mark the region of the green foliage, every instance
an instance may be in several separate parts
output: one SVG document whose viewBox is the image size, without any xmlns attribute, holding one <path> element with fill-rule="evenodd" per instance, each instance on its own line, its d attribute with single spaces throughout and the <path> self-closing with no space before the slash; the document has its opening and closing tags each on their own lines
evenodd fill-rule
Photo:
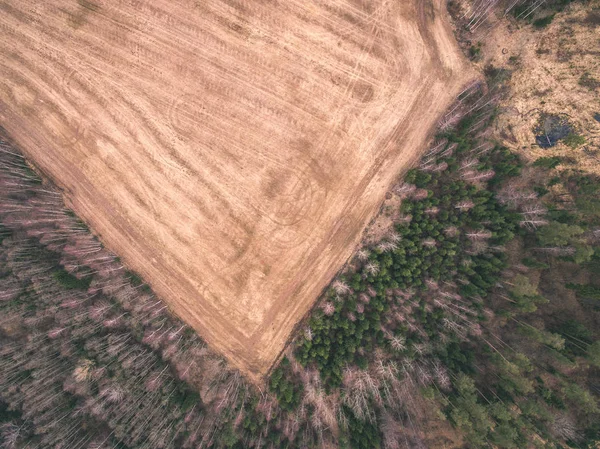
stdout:
<svg viewBox="0 0 600 449">
<path fill-rule="evenodd" d="M 348 419 L 348 427 L 347 431 L 351 449 L 377 449 L 381 447 L 381 438 L 378 427 L 373 423 L 359 419 L 346 407 L 343 408 L 344 412 Z"/>
<path fill-rule="evenodd" d="M 576 198 L 576 205 L 579 210 L 584 214 L 592 216 L 595 218 L 600 218 L 600 199 L 589 196 L 584 196 Z"/>
<path fill-rule="evenodd" d="M 600 248 L 597 247 L 594 249 L 594 253 L 590 259 L 586 264 L 585 262 L 585 268 L 592 274 L 596 275 L 600 274 Z"/>
<path fill-rule="evenodd" d="M 492 428 L 493 422 L 487 411 L 485 406 L 479 403 L 477 399 L 477 391 L 473 380 L 468 376 L 464 374 L 459 374 L 454 385 L 456 393 L 450 401 L 452 405 L 448 414 L 448 417 L 452 423 L 464 433 L 468 442 L 475 447 L 484 447 L 488 434 Z"/>
<path fill-rule="evenodd" d="M 550 209 L 548 212 L 547 217 L 552 220 L 560 223 L 567 224 L 575 224 L 577 221 L 577 216 L 563 209 Z"/>
<path fill-rule="evenodd" d="M 526 0 L 519 3 L 512 8 L 512 13 L 515 18 L 530 21 L 532 20 L 532 14 L 529 13 L 535 8 L 536 14 L 550 14 L 553 18 L 556 12 L 563 11 L 565 7 L 576 0 L 548 0 L 543 3 L 543 8 L 538 8 L 538 3 L 534 0 Z"/>
<path fill-rule="evenodd" d="M 425 188 L 432 179 L 432 175 L 423 171 L 416 169 L 412 169 L 407 172 L 405 178 L 405 182 L 416 185 L 419 188 Z"/>
<path fill-rule="evenodd" d="M 575 173 L 568 177 L 568 183 L 574 183 L 576 188 L 576 193 L 579 195 L 593 195 L 600 192 L 600 185 L 598 177 L 590 175 L 584 175 L 579 173 Z"/>
<path fill-rule="evenodd" d="M 149 285 L 144 281 L 142 277 L 133 271 L 129 270 L 126 270 L 125 274 L 128 279 L 132 284 L 133 286 L 142 291 L 147 292 L 151 292 L 151 289 Z"/>
<path fill-rule="evenodd" d="M 526 2 L 524 2 L 516 5 L 511 11 L 514 17 L 518 18 L 522 16 L 526 13 L 529 6 Z"/>
<path fill-rule="evenodd" d="M 560 397 L 555 390 L 546 386 L 542 380 L 538 376 L 538 383 L 536 387 L 536 392 L 537 396 L 543 400 L 547 404 L 552 407 L 563 411 L 566 407 L 564 401 Z"/>
<path fill-rule="evenodd" d="M 600 300 L 600 287 L 595 286 L 590 284 L 579 284 L 569 283 L 565 286 L 572 290 L 576 291 L 578 297 L 586 298 L 589 299 Z"/>
<path fill-rule="evenodd" d="M 219 436 L 220 442 L 227 448 L 232 448 L 235 446 L 239 439 L 231 424 L 227 423 L 222 430 Z"/>
<path fill-rule="evenodd" d="M 513 295 L 518 297 L 529 296 L 533 297 L 538 295 L 537 286 L 532 284 L 528 277 L 520 274 L 513 279 L 512 283 L 513 285 L 511 291 Z"/>
<path fill-rule="evenodd" d="M 189 390 L 185 392 L 184 399 L 182 403 L 182 411 L 188 411 L 202 403 L 200 396 L 196 391 Z"/>
<path fill-rule="evenodd" d="M 538 167 L 549 169 L 553 169 L 557 166 L 562 162 L 562 158 L 558 156 L 553 156 L 555 157 L 542 157 L 537 159 L 533 164 L 533 166 Z"/>
<path fill-rule="evenodd" d="M 532 419 L 536 419 L 544 421 L 550 421 L 553 419 L 553 415 L 547 406 L 542 402 L 542 398 L 538 396 L 534 399 L 526 399 L 519 403 L 519 407 L 521 411 L 527 418 Z"/>
<path fill-rule="evenodd" d="M 537 19 L 533 21 L 533 26 L 539 29 L 544 28 L 552 22 L 555 16 L 555 14 L 550 14 L 550 15 Z"/>
<path fill-rule="evenodd" d="M 566 145 L 573 149 L 575 149 L 582 145 L 586 143 L 586 141 L 584 137 L 574 132 L 571 132 L 563 141 Z"/>
<path fill-rule="evenodd" d="M 138 287 L 145 283 L 144 282 L 144 281 L 141 276 L 140 276 L 136 273 L 130 270 L 126 270 L 126 276 L 135 287 Z"/>
<path fill-rule="evenodd" d="M 510 394 L 517 394 L 521 395 L 530 393 L 535 389 L 532 381 L 528 379 L 526 373 L 531 371 L 532 367 L 528 358 L 523 354 L 517 353 L 511 361 L 498 355 L 494 355 L 492 358 L 498 368 L 499 376 L 498 386 L 502 389 Z"/>
<path fill-rule="evenodd" d="M 277 396 L 280 406 L 285 410 L 291 411 L 295 409 L 300 403 L 302 396 L 303 388 L 301 384 L 292 380 L 291 370 L 289 368 L 289 361 L 285 357 L 280 366 L 275 369 L 271 375 L 269 383 L 270 390 Z"/>
<path fill-rule="evenodd" d="M 332 314 L 315 313 L 309 321 L 312 338 L 304 338 L 297 347 L 296 357 L 304 365 L 314 363 L 328 385 L 340 385 L 343 367 L 349 363 L 366 369 L 369 360 L 357 350 L 367 355 L 386 342 L 379 324 L 390 306 L 385 293 L 392 289 L 414 289 L 417 293 L 417 299 L 426 294 L 427 282 L 456 283 L 462 296 L 474 300 L 485 295 L 496 283 L 500 273 L 506 265 L 506 257 L 503 253 L 487 251 L 480 253 L 471 249 L 478 246 L 482 238 L 490 245 L 503 245 L 513 237 L 519 217 L 500 204 L 491 190 L 480 189 L 462 180 L 458 162 L 463 157 L 471 158 L 469 152 L 473 145 L 468 134 L 474 117 L 467 117 L 460 122 L 456 130 L 444 135 L 448 140 L 448 146 L 456 144 L 454 162 L 442 158 L 438 162 L 448 162 L 449 169 L 442 173 L 431 173 L 416 169 L 409 170 L 405 182 L 430 190 L 425 199 L 405 199 L 402 204 L 402 213 L 411 216 L 410 222 L 399 224 L 396 229 L 400 238 L 389 251 L 376 248 L 372 251 L 369 262 L 379 268 L 375 272 L 366 270 L 364 266 L 348 279 L 353 292 L 339 301 L 334 297 L 327 299 L 336 305 Z M 479 158 L 477 169 L 482 172 L 493 172 L 493 177 L 487 182 L 491 186 L 520 173 L 522 163 L 518 156 L 501 146 L 495 146 Z M 446 312 L 436 306 L 433 310 L 420 309 L 417 318 L 425 333 L 425 339 L 437 340 L 443 331 L 442 324 Z M 409 354 L 422 337 L 398 327 L 395 337 L 406 339 L 406 350 Z M 465 202 L 473 205 L 466 208 L 456 207 Z"/>
<path fill-rule="evenodd" d="M 535 328 L 535 327 L 525 324 L 521 324 L 519 327 L 520 332 L 529 337 L 541 343 L 549 346 L 559 351 L 563 350 L 565 346 L 565 341 L 563 337 L 558 334 Z"/>
<path fill-rule="evenodd" d="M 593 365 L 600 356 L 600 349 L 590 344 L 594 336 L 580 323 L 548 318 L 560 306 L 544 281 L 539 287 L 554 303 L 545 310 L 539 305 L 548 302 L 538 291 L 538 282 L 559 266 L 573 266 L 552 259 L 552 253 L 537 252 L 538 247 L 571 247 L 555 253 L 569 254 L 569 261 L 592 268 L 600 256 L 584 237 L 597 201 L 597 182 L 576 172 L 559 172 L 547 185 L 563 183 L 575 199 L 578 210 L 548 205 L 550 224 L 532 232 L 517 227 L 521 216 L 505 207 L 496 199 L 496 188 L 506 180 L 520 174 L 523 164 L 516 154 L 499 145 L 481 154 L 473 151 L 482 142 L 474 142 L 469 134 L 481 124 L 480 117 L 466 116 L 455 128 L 437 137 L 448 140 L 434 161 L 428 160 L 428 170 L 411 169 L 404 180 L 422 190 L 403 200 L 400 211 L 405 219 L 396 226 L 397 237 L 392 245 L 371 247 L 368 260 L 357 260 L 341 280 L 350 288 L 348 292 L 335 294 L 332 289 L 326 294 L 327 309 L 316 311 L 308 321 L 309 332 L 297 343 L 296 356 L 302 365 L 317 368 L 328 390 L 340 385 L 344 368 L 351 364 L 371 372 L 374 350 L 399 364 L 411 361 L 440 364 L 453 380 L 453 389 L 442 391 L 437 380 L 422 389 L 422 394 L 442 409 L 448 420 L 464 434 L 468 447 L 518 448 L 532 446 L 539 436 L 553 446 L 555 440 L 550 430 L 556 410 L 573 411 L 574 398 L 589 402 L 585 389 L 561 389 L 561 374 L 578 369 L 579 357 L 585 355 Z M 363 438 L 365 434 L 377 433 L 374 423 L 358 421 L 352 416 L 346 441 L 353 447 L 374 447 L 375 436 Z M 491 302 L 496 315 L 513 319 L 505 320 L 511 325 L 523 313 L 536 313 L 530 321 L 536 328 L 521 321 L 516 334 L 514 325 L 508 326 L 499 318 L 490 327 L 479 325 L 495 316 L 488 311 Z M 509 260 L 520 260 L 530 270 L 518 270 L 498 281 Z M 552 170 L 563 161 L 558 156 L 537 159 L 534 166 Z M 533 381 L 541 368 L 553 380 L 546 385 Z M 501 248 L 516 235 L 522 236 L 521 245 Z M 496 69 L 486 68 L 487 77 L 502 76 Z M 494 289 L 503 300 L 497 310 L 498 297 L 486 297 Z M 445 305 L 447 287 L 456 297 Z M 470 177 L 477 177 L 478 171 L 485 182 L 472 183 Z M 411 319 L 394 321 L 406 310 Z M 566 130 L 560 139 L 564 138 L 573 127 L 566 122 Z M 511 283 L 508 295 L 499 286 Z M 533 257 L 541 254 L 548 258 L 543 263 Z M 449 310 L 447 306 L 459 308 L 461 316 Z M 542 277 L 532 270 L 545 270 Z M 483 338 L 477 339 L 476 331 L 483 332 Z"/>
<path fill-rule="evenodd" d="M 29 165 L 25 165 L 20 169 L 24 172 L 23 173 L 29 180 L 33 185 L 41 186 L 42 184 L 42 180 L 40 176 L 35 171 L 31 169 Z"/>
<path fill-rule="evenodd" d="M 539 304 L 544 304 L 548 302 L 548 300 L 541 296 L 537 295 L 535 296 L 517 296 L 515 299 L 515 304 L 518 310 L 523 313 L 531 313 L 536 311 Z"/>
<path fill-rule="evenodd" d="M 588 330 L 584 324 L 572 319 L 568 319 L 553 326 L 549 327 L 549 330 L 565 337 L 565 352 L 573 356 L 583 356 L 586 354 L 585 347 L 592 342 L 592 334 L 589 329 Z"/>
<path fill-rule="evenodd" d="M 469 49 L 469 55 L 472 60 L 479 60 L 481 56 L 481 42 L 479 42 L 475 45 L 471 45 Z"/>
<path fill-rule="evenodd" d="M 562 391 L 566 398 L 577 406 L 579 409 L 584 411 L 589 414 L 594 414 L 600 412 L 596 398 L 587 391 L 577 384 L 573 382 L 570 382 L 563 385 Z"/>
<path fill-rule="evenodd" d="M 61 268 L 54 271 L 52 275 L 57 282 L 63 287 L 67 289 L 77 289 L 86 290 L 88 289 L 92 279 L 90 275 L 82 278 L 78 278 Z"/>
<path fill-rule="evenodd" d="M 594 248 L 591 246 L 582 243 L 578 243 L 574 245 L 575 249 L 575 253 L 573 256 L 573 261 L 578 264 L 582 264 L 591 261 L 594 254 Z"/>
<path fill-rule="evenodd" d="M 600 341 L 596 341 L 588 347 L 587 351 L 587 355 L 589 359 L 592 364 L 598 367 L 600 367 Z"/>
<path fill-rule="evenodd" d="M 583 440 L 579 442 L 577 447 L 580 447 L 586 449 L 597 449 L 600 445 L 600 422 L 594 422 L 584 430 Z"/>
<path fill-rule="evenodd" d="M 461 372 L 467 374 L 474 374 L 475 370 L 474 366 L 475 356 L 473 349 L 464 344 L 454 341 L 443 347 L 437 354 L 438 357 L 448 369 L 454 372 Z"/>
<path fill-rule="evenodd" d="M 9 408 L 8 404 L 7 404 L 0 400 L 0 427 L 4 423 L 20 419 L 22 414 L 17 410 L 13 410 Z"/>
<path fill-rule="evenodd" d="M 538 304 L 542 304 L 547 302 L 547 300 L 538 294 L 538 290 L 537 285 L 532 284 L 529 278 L 526 276 L 519 274 L 511 281 L 512 286 L 510 290 L 510 296 L 514 299 L 514 303 L 519 311 L 526 313 L 536 312 Z"/>
<path fill-rule="evenodd" d="M 577 207 L 578 217 L 579 221 L 586 224 L 596 226 L 600 224 L 600 178 L 590 175 L 583 175 L 579 173 L 573 173 L 568 175 L 565 184 L 568 188 L 570 193 L 575 197 L 575 203 Z"/>
<path fill-rule="evenodd" d="M 547 187 L 551 187 L 555 185 L 560 184 L 561 180 L 562 179 L 558 176 L 557 176 L 550 178 L 547 183 Z"/>
<path fill-rule="evenodd" d="M 492 436 L 492 440 L 494 444 L 500 447 L 509 449 L 521 447 L 519 444 L 519 433 L 517 429 L 509 422 L 500 422 L 494 429 Z"/>
<path fill-rule="evenodd" d="M 585 231 L 580 226 L 576 225 L 569 225 L 564 223 L 552 222 L 549 224 L 541 228 L 537 231 L 537 237 L 541 245 L 546 246 L 565 246 L 578 241 L 578 237 Z"/>
<path fill-rule="evenodd" d="M 534 258 L 528 257 L 521 259 L 522 264 L 530 268 L 537 269 L 544 269 L 549 268 L 549 264 L 545 263 L 539 261 Z"/>
<path fill-rule="evenodd" d="M 502 244 L 512 237 L 515 226 L 513 218 L 488 192 L 478 190 L 460 181 L 452 181 L 437 187 L 438 195 L 419 201 L 404 201 L 403 212 L 412 216 L 412 222 L 398 226 L 397 230 L 402 238 L 397 244 L 397 248 L 389 252 L 375 251 L 370 259 L 381 268 L 376 274 L 363 271 L 360 278 L 365 280 L 354 285 L 357 294 L 372 286 L 377 295 L 370 298 L 368 304 L 360 304 L 364 312 L 359 311 L 359 302 L 354 295 L 338 304 L 332 316 L 317 314 L 309 322 L 313 335 L 312 340 L 305 339 L 298 351 L 299 360 L 304 364 L 315 361 L 325 378 L 329 377 L 336 383 L 340 382 L 342 366 L 347 362 L 364 363 L 361 357 L 356 355 L 356 350 L 361 347 L 370 350 L 383 338 L 378 330 L 382 312 L 387 311 L 388 305 L 383 294 L 389 288 L 405 289 L 411 287 L 424 291 L 426 278 L 447 282 L 459 276 L 470 281 L 461 287 L 462 294 L 469 297 L 484 295 L 494 284 L 505 263 L 502 254 L 470 255 L 466 252 L 472 244 L 466 234 L 446 235 L 445 230 L 450 227 L 462 229 L 481 229 L 481 222 L 485 220 L 492 244 Z M 426 313 L 421 318 L 430 337 L 435 338 L 441 319 L 439 315 Z M 468 198 L 476 205 L 469 210 L 461 212 L 453 205 Z M 421 243 L 427 235 L 437 240 L 436 245 L 426 246 Z M 435 207 L 440 211 L 433 215 L 425 212 Z M 347 318 L 352 313 L 357 319 L 353 321 Z"/>
<path fill-rule="evenodd" d="M 519 176 L 523 167 L 523 163 L 519 156 L 505 147 L 496 146 L 494 150 L 480 158 L 481 161 L 485 166 L 493 169 L 495 173 L 494 178 L 490 181 L 490 185 L 494 186 L 506 180 L 507 178 Z"/>
</svg>

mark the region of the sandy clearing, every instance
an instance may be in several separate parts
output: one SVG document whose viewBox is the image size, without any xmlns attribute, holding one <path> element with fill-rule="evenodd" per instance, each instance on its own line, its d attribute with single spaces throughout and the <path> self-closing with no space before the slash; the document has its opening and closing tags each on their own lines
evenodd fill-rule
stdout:
<svg viewBox="0 0 600 449">
<path fill-rule="evenodd" d="M 600 123 L 594 117 L 600 110 L 598 99 L 598 88 L 591 88 L 581 84 L 582 76 L 588 75 L 597 78 L 600 73 L 600 60 L 597 48 L 600 41 L 600 30 L 585 20 L 594 5 L 575 3 L 569 6 L 568 12 L 558 14 L 551 24 L 541 30 L 532 31 L 528 26 L 496 19 L 485 37 L 483 52 L 487 59 L 479 65 L 487 63 L 508 68 L 513 71 L 510 82 L 510 96 L 504 103 L 505 110 L 496 125 L 497 138 L 505 145 L 531 161 L 544 157 L 561 157 L 567 160 L 576 160 L 578 169 L 600 175 L 600 153 L 595 149 L 600 148 Z M 571 148 L 562 142 L 552 148 L 542 148 L 537 145 L 535 135 L 541 116 L 546 114 L 554 114 L 567 117 L 577 132 L 585 138 L 586 143 L 577 148 Z M 568 163 L 558 165 L 557 170 L 572 170 L 572 166 Z M 596 7 L 600 7 L 600 1 L 595 0 Z M 480 36 L 473 36 L 474 42 Z"/>
<path fill-rule="evenodd" d="M 0 69 L 0 122 L 37 166 L 62 187 L 72 207 L 126 264 L 142 275 L 175 313 L 196 329 L 205 340 L 256 381 L 260 379 L 277 359 L 296 323 L 308 311 L 322 289 L 351 254 L 397 173 L 416 159 L 435 121 L 473 74 L 455 44 L 442 0 L 305 1 L 67 0 L 0 0 L 0 48 L 4 59 Z"/>
</svg>

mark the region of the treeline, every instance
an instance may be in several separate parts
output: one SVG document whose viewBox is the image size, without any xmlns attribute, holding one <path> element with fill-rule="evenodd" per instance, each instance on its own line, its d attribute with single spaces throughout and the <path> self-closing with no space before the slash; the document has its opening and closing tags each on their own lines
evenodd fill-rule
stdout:
<svg viewBox="0 0 600 449">
<path fill-rule="evenodd" d="M 20 153 L 2 135 L 0 146 L 0 448 L 130 448 L 315 447 L 315 437 L 304 422 L 291 421 L 273 395 L 262 394 L 219 356 L 211 352 L 193 330 L 171 315 L 167 307 L 135 273 L 130 272 L 94 238 L 85 225 L 70 211 L 65 209 L 60 192 L 31 170 Z"/>
<path fill-rule="evenodd" d="M 567 6 L 576 1 L 589 2 L 589 0 L 519 0 L 511 10 L 512 15 L 518 20 L 527 21 L 537 28 L 543 28 L 552 23 L 556 13 L 563 11 Z"/>
<path fill-rule="evenodd" d="M 276 373 L 285 380 L 289 409 L 298 408 L 297 395 L 305 395 L 300 404 L 312 407 L 314 420 L 329 425 L 331 439 L 352 448 L 420 446 L 431 443 L 430 423 L 420 410 L 432 409 L 457 430 L 463 443 L 472 448 L 592 447 L 599 442 L 598 410 L 598 308 L 600 244 L 600 192 L 598 180 L 575 171 L 547 172 L 557 168 L 561 161 L 539 161 L 527 167 L 518 156 L 487 138 L 487 129 L 496 117 L 496 102 L 502 97 L 509 72 L 487 68 L 487 85 L 470 86 L 441 123 L 442 131 L 417 168 L 410 170 L 394 192 L 403 200 L 393 228 L 379 244 L 360 249 L 349 267 L 332 283 L 312 315 L 286 366 Z M 545 279 L 560 279 L 561 289 L 544 285 Z M 559 296 L 573 290 L 569 302 Z M 335 426 L 326 420 L 331 415 L 337 416 Z M 315 389 L 322 397 L 318 402 L 313 399 Z"/>
<path fill-rule="evenodd" d="M 127 272 L 117 258 L 105 251 L 76 217 L 64 208 L 59 192 L 33 174 L 17 151 L 5 141 L 0 143 L 0 354 L 0 435 L 10 448 L 293 448 L 298 447 L 389 448 L 438 446 L 484 448 L 591 448 L 598 443 L 600 344 L 598 340 L 598 293 L 600 289 L 600 192 L 598 180 L 567 165 L 569 161 L 545 158 L 529 164 L 488 137 L 510 73 L 488 67 L 486 82 L 470 85 L 440 122 L 440 131 L 419 164 L 392 189 L 402 206 L 391 212 L 393 227 L 380 242 L 360 249 L 345 270 L 330 285 L 262 392 L 248 384 L 205 346 L 193 331 L 169 314 L 168 309 L 134 273 Z"/>
</svg>

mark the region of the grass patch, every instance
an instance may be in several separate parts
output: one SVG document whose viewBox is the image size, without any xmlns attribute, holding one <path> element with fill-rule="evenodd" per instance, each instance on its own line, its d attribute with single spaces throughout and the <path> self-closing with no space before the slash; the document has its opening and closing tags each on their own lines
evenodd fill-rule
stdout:
<svg viewBox="0 0 600 449">
<path fill-rule="evenodd" d="M 586 143 L 586 141 L 584 137 L 574 132 L 571 132 L 564 140 L 565 145 L 569 146 L 570 148 L 575 149 L 582 145 Z"/>
<path fill-rule="evenodd" d="M 546 168 L 549 169 L 553 169 L 557 166 L 562 162 L 561 158 L 557 156 L 553 156 L 555 157 L 542 157 L 537 159 L 533 164 L 533 166 L 538 167 Z"/>
<path fill-rule="evenodd" d="M 481 57 L 481 43 L 479 42 L 475 45 L 471 45 L 469 49 L 469 55 L 470 59 L 476 61 L 480 59 Z"/>
<path fill-rule="evenodd" d="M 549 25 L 553 20 L 556 14 L 552 14 L 547 16 L 537 19 L 532 22 L 533 26 L 538 29 L 542 29 Z"/>
</svg>

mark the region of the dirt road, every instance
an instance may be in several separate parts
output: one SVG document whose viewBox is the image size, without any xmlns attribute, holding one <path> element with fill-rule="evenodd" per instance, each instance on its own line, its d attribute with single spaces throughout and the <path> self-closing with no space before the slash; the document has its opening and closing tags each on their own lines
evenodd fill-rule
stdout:
<svg viewBox="0 0 600 449">
<path fill-rule="evenodd" d="M 256 380 L 266 373 L 282 349 L 295 324 L 308 311 L 322 289 L 350 255 L 396 174 L 417 157 L 433 124 L 472 74 L 455 44 L 441 0 L 318 0 L 314 1 L 178 0 L 0 0 L 0 122 L 37 166 L 63 188 L 72 207 L 128 266 L 141 274 L 174 312 L 196 329 L 207 342 Z"/>
</svg>

